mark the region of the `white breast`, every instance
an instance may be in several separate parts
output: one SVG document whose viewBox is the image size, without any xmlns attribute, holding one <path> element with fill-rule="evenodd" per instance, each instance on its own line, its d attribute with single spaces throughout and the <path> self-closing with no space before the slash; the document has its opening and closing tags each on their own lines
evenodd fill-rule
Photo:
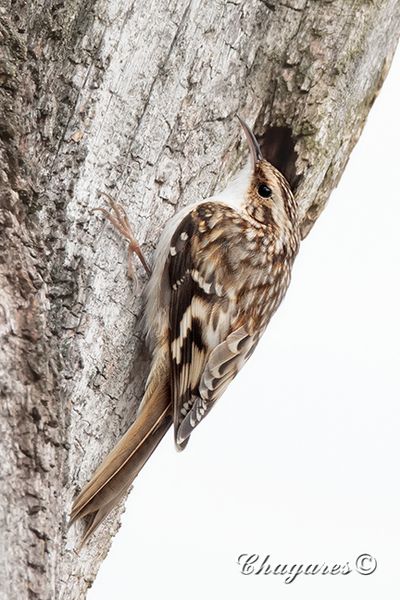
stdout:
<svg viewBox="0 0 400 600">
<path fill-rule="evenodd" d="M 228 205 L 240 212 L 249 183 L 251 167 L 250 162 L 230 181 L 224 190 L 209 198 L 194 203 L 179 210 L 166 224 L 159 241 L 154 257 L 152 274 L 145 290 L 145 303 L 144 326 L 145 333 L 151 346 L 156 342 L 159 336 L 163 336 L 168 325 L 169 291 L 163 278 L 165 264 L 170 248 L 171 239 L 178 225 L 189 212 L 198 205 L 205 202 L 220 202 Z"/>
</svg>

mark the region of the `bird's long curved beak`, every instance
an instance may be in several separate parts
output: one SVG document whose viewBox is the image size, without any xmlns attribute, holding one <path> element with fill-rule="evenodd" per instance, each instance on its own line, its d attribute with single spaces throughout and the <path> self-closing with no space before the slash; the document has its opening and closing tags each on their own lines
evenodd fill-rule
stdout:
<svg viewBox="0 0 400 600">
<path fill-rule="evenodd" d="M 257 162 L 263 159 L 260 147 L 254 134 L 247 124 L 243 121 L 239 115 L 236 115 L 243 129 L 248 143 L 250 148 L 252 160 L 252 167 L 254 168 Z"/>
</svg>

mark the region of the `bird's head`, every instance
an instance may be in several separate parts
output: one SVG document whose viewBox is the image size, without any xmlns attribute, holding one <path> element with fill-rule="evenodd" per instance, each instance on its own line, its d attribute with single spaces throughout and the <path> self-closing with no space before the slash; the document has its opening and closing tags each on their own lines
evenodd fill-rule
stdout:
<svg viewBox="0 0 400 600">
<path fill-rule="evenodd" d="M 275 235 L 285 237 L 297 227 L 297 205 L 289 185 L 283 174 L 263 157 L 260 146 L 254 134 L 247 124 L 238 116 L 241 125 L 244 131 L 251 152 L 251 161 L 250 176 L 246 194 L 245 209 L 251 218 L 260 223 L 271 226 L 275 230 Z"/>
</svg>

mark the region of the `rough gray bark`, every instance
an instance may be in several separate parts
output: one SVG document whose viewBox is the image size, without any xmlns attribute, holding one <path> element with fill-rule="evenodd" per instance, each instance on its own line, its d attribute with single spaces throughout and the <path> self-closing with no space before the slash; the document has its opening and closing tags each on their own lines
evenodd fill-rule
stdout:
<svg viewBox="0 0 400 600">
<path fill-rule="evenodd" d="M 78 556 L 72 549 L 79 532 L 65 533 L 71 499 L 133 418 L 149 362 L 142 349 L 140 290 L 145 279 L 141 268 L 137 292 L 127 280 L 124 244 L 99 217 L 88 214 L 100 201 L 96 190 L 110 191 L 126 207 L 149 261 L 165 221 L 181 205 L 209 195 L 229 178 L 243 159 L 239 128 L 233 116 L 238 111 L 261 135 L 272 126 L 291 127 L 296 140 L 298 185 L 296 189 L 303 215 L 303 235 L 307 234 L 337 183 L 389 67 L 400 31 L 400 8 L 398 0 L 310 0 L 186 1 L 119 2 L 115 0 L 56 0 L 4 1 L 1 16 L 0 104 L 1 200 L 0 319 L 1 471 L 0 598 L 82 599 L 108 549 L 119 520 L 116 513 L 101 530 L 96 541 Z"/>
</svg>

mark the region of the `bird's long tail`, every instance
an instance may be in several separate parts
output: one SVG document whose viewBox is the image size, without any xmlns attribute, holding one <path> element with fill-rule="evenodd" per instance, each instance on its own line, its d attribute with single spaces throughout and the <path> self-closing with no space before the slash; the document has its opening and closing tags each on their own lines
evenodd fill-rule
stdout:
<svg viewBox="0 0 400 600">
<path fill-rule="evenodd" d="M 87 523 L 81 545 L 83 545 L 110 511 L 118 504 L 172 423 L 173 418 L 168 385 L 165 377 L 157 377 L 154 385 L 150 382 L 146 390 L 143 405 L 136 420 L 105 459 L 75 500 L 72 507 L 70 525 L 79 518 L 87 517 Z"/>
</svg>

